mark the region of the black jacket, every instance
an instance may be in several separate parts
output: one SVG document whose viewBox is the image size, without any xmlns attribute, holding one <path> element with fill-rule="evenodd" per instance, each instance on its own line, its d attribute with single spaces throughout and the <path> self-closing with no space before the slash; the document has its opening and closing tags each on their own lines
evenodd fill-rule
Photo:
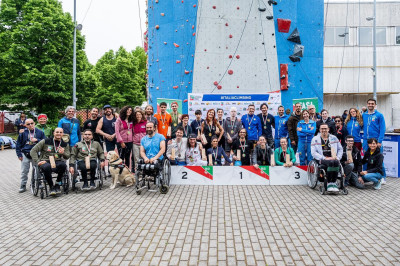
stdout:
<svg viewBox="0 0 400 266">
<path fill-rule="evenodd" d="M 253 164 L 263 165 L 271 165 L 271 156 L 273 152 L 268 146 L 267 144 L 266 146 L 266 151 L 264 159 L 265 159 L 265 164 L 263 162 L 263 155 L 261 147 L 257 145 L 253 152 Z"/>
<path fill-rule="evenodd" d="M 297 124 L 300 120 L 300 115 L 296 115 L 294 111 L 291 116 L 289 118 L 287 124 L 288 126 L 288 130 L 290 141 L 295 141 L 297 145 L 298 142 L 297 129 Z"/>
<path fill-rule="evenodd" d="M 333 135 L 337 136 L 336 127 L 335 123 L 331 117 L 328 117 L 325 123 L 328 125 L 329 129 L 329 133 Z M 319 129 L 321 124 L 324 123 L 322 119 L 322 118 L 316 122 L 316 130 L 315 134 L 316 136 L 319 132 Z"/>
<path fill-rule="evenodd" d="M 337 133 L 336 135 L 340 142 L 343 147 L 345 144 L 345 139 L 348 134 L 347 127 L 343 125 L 341 128 L 337 129 Z"/>
<path fill-rule="evenodd" d="M 378 147 L 375 151 L 371 156 L 370 149 L 368 148 L 369 149 L 365 152 L 364 157 L 362 160 L 362 164 L 367 164 L 367 172 L 370 173 L 379 173 L 383 175 L 383 163 L 384 157 L 382 153 L 380 153 L 380 149 Z"/>
<path fill-rule="evenodd" d="M 362 160 L 360 151 L 358 149 L 356 146 L 353 146 L 352 151 L 352 155 L 354 167 L 353 172 L 355 172 L 359 174 L 362 170 L 362 165 L 361 160 Z M 345 166 L 345 162 L 348 160 L 347 155 L 347 148 L 345 145 L 343 148 L 343 153 L 341 161 L 341 163 L 343 167 Z"/>
</svg>

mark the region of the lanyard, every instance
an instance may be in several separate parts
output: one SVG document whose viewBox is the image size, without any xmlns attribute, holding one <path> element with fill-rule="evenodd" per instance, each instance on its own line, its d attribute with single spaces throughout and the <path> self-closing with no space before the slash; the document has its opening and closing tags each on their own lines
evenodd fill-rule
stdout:
<svg viewBox="0 0 400 266">
<path fill-rule="evenodd" d="M 209 132 L 212 133 L 213 126 L 213 122 L 211 125 L 211 127 L 208 123 L 207 121 L 207 125 L 209 129 Z"/>
<path fill-rule="evenodd" d="M 265 117 L 265 118 L 264 120 L 264 115 L 262 115 L 263 125 L 266 125 L 267 120 L 268 116 L 268 113 Z"/>
<path fill-rule="evenodd" d="M 31 133 L 28 129 L 29 135 L 30 140 L 31 139 L 35 137 L 35 131 L 36 131 L 34 128 L 33 135 L 31 135 Z"/>
<path fill-rule="evenodd" d="M 263 161 L 265 161 L 266 149 L 267 148 L 263 149 L 260 147 L 260 149 L 262 156 Z"/>
<path fill-rule="evenodd" d="M 53 137 L 53 142 L 55 150 L 55 153 L 58 153 L 58 151 L 61 145 L 61 139 L 59 144 L 58 147 L 56 146 L 54 138 Z"/>
<path fill-rule="evenodd" d="M 216 151 L 214 154 L 214 149 L 213 149 L 212 153 L 214 157 L 215 161 L 217 161 L 218 150 L 218 146 L 216 149 Z"/>
<path fill-rule="evenodd" d="M 162 123 L 162 125 L 164 125 L 166 121 L 166 115 L 165 113 L 164 118 L 163 120 L 162 116 L 160 112 L 160 119 Z"/>
<path fill-rule="evenodd" d="M 246 119 L 247 119 L 247 120 L 249 128 L 252 120 L 253 120 L 254 116 L 253 114 L 252 118 L 251 116 L 250 123 L 248 119 L 250 116 L 248 115 Z"/>
<path fill-rule="evenodd" d="M 240 149 L 242 150 L 242 154 L 245 154 L 246 145 L 246 141 L 245 139 L 244 144 L 241 143 L 243 142 L 239 140 L 240 144 Z"/>
<path fill-rule="evenodd" d="M 179 118 L 179 113 L 177 113 L 176 117 L 174 113 L 172 113 L 172 117 L 174 122 L 178 122 Z"/>
<path fill-rule="evenodd" d="M 197 127 L 198 129 L 201 125 L 201 121 L 202 122 L 200 118 L 200 122 L 197 120 L 196 119 Z"/>
<path fill-rule="evenodd" d="M 230 122 L 230 124 L 233 131 L 236 126 L 236 118 L 237 120 L 236 116 L 235 118 L 232 123 L 232 118 Z"/>
<path fill-rule="evenodd" d="M 187 136 L 188 130 L 188 125 L 185 126 L 187 127 L 183 127 L 184 131 L 184 136 Z"/>
<path fill-rule="evenodd" d="M 89 147 L 86 142 L 85 140 L 85 144 L 88 150 L 88 154 L 90 157 L 90 153 L 92 142 L 92 140 L 89 145 Z"/>
</svg>

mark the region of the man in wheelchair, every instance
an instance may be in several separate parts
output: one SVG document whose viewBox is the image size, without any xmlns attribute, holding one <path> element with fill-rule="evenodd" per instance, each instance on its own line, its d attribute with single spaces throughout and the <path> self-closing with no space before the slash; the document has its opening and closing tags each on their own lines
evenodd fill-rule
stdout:
<svg viewBox="0 0 400 266">
<path fill-rule="evenodd" d="M 327 184 L 326 191 L 331 192 L 340 192 L 336 182 L 340 168 L 340 160 L 343 154 L 343 149 L 339 141 L 335 135 L 329 134 L 329 128 L 326 123 L 322 123 L 319 128 L 320 132 L 317 136 L 313 137 L 311 144 L 311 153 L 313 157 L 320 165 L 321 170 L 325 171 L 327 180 Z"/>
<path fill-rule="evenodd" d="M 74 176 L 75 168 L 76 163 L 77 167 L 81 172 L 82 178 L 84 183 L 82 187 L 83 190 L 88 190 L 96 188 L 95 182 L 97 165 L 97 158 L 100 162 L 101 168 L 103 168 L 105 159 L 104 152 L 99 142 L 93 140 L 93 132 L 89 129 L 85 129 L 83 133 L 83 140 L 75 144 L 71 151 L 70 162 L 70 173 Z M 88 182 L 88 169 L 90 172 L 90 188 Z"/>
<path fill-rule="evenodd" d="M 70 156 L 70 149 L 69 144 L 62 140 L 63 132 L 63 128 L 56 128 L 53 133 L 54 137 L 47 138 L 41 141 L 31 149 L 30 154 L 35 164 L 37 164 L 42 172 L 50 188 L 50 195 L 55 195 L 61 193 L 60 186 L 62 183 L 62 179 L 67 169 L 67 166 L 65 160 L 68 160 Z M 54 172 L 58 174 L 55 186 L 54 185 L 51 174 Z"/>
<path fill-rule="evenodd" d="M 138 163 L 147 164 L 152 164 L 156 166 L 161 165 L 161 161 L 163 160 L 165 151 L 165 137 L 162 135 L 155 132 L 155 126 L 153 122 L 147 122 L 146 127 L 146 136 L 142 138 L 140 150 L 140 154 L 143 159 Z"/>
</svg>

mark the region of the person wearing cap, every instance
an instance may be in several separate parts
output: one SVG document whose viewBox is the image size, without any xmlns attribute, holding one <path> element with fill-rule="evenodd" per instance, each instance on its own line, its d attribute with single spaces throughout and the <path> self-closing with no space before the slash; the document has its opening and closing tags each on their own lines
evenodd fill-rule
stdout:
<svg viewBox="0 0 400 266">
<path fill-rule="evenodd" d="M 197 141 L 197 135 L 195 134 L 190 134 L 188 138 L 187 147 L 185 155 L 186 161 L 186 165 L 191 166 L 206 166 L 207 164 L 207 160 L 202 160 L 202 152 L 203 148 L 201 143 Z"/>
<path fill-rule="evenodd" d="M 47 138 L 52 136 L 52 133 L 53 131 L 51 127 L 47 125 L 47 123 L 48 119 L 46 114 L 39 114 L 38 119 L 37 117 L 38 122 L 39 123 L 35 125 L 36 128 L 44 132 L 44 133 Z"/>
<path fill-rule="evenodd" d="M 118 150 L 120 150 L 120 145 L 116 140 L 115 125 L 116 121 L 116 117 L 113 112 L 111 105 L 104 105 L 103 110 L 104 111 L 104 115 L 99 121 L 96 129 L 96 133 L 100 134 L 104 139 L 106 147 L 107 152 L 115 150 L 116 145 Z"/>
<path fill-rule="evenodd" d="M 68 106 L 65 110 L 65 117 L 61 119 L 58 123 L 58 127 L 63 129 L 63 141 L 69 144 L 70 146 L 74 146 L 77 142 L 81 141 L 80 125 L 80 121 L 76 118 L 74 118 L 76 111 L 76 109 L 72 106 Z"/>
</svg>

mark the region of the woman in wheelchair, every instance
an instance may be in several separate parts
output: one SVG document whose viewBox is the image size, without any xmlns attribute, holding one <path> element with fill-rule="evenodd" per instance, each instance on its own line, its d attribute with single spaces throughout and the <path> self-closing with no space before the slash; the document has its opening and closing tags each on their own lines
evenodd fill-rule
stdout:
<svg viewBox="0 0 400 266">
<path fill-rule="evenodd" d="M 258 144 L 255 148 L 253 152 L 253 156 L 252 161 L 253 161 L 253 165 L 257 170 L 261 164 L 263 166 L 271 165 L 271 156 L 272 152 L 271 148 L 267 145 L 267 140 L 265 136 L 261 135 L 258 140 Z"/>
<path fill-rule="evenodd" d="M 180 126 L 178 126 L 175 133 L 176 137 L 176 138 L 168 142 L 168 147 L 166 155 L 167 157 L 170 161 L 172 165 L 186 165 L 185 154 L 186 156 L 187 143 L 187 139 L 183 138 L 184 132 L 184 128 Z"/>
<path fill-rule="evenodd" d="M 48 184 L 50 188 L 50 195 L 55 195 L 61 193 L 60 186 L 63 176 L 67 170 L 67 166 L 64 160 L 68 160 L 70 156 L 70 148 L 68 144 L 62 140 L 63 132 L 63 128 L 56 128 L 53 133 L 54 137 L 48 138 L 42 140 L 36 145 L 31 149 L 30 154 L 35 164 L 37 164 L 42 171 Z M 54 186 L 51 174 L 53 172 L 59 173 L 58 174 L 56 182 Z M 52 167 L 51 163 L 55 163 L 55 168 Z"/>
<path fill-rule="evenodd" d="M 223 148 L 222 147 L 218 147 L 218 137 L 214 135 L 211 139 L 211 143 L 212 147 L 207 150 L 207 154 L 209 159 L 208 163 L 209 165 L 222 166 L 222 161 L 221 163 L 222 157 L 223 156 L 224 157 L 226 162 L 227 162 L 231 165 L 233 165 L 232 161 L 230 159 L 226 154 Z"/>
<path fill-rule="evenodd" d="M 326 172 L 327 181 L 328 183 L 326 188 L 328 192 L 340 192 L 336 182 L 340 168 L 340 160 L 343 154 L 343 149 L 339 141 L 335 135 L 329 134 L 329 126 L 325 123 L 320 124 L 320 132 L 317 136 L 313 137 L 311 144 L 311 153 L 314 159 L 320 163 L 320 168 Z"/>
<path fill-rule="evenodd" d="M 291 147 L 288 147 L 288 141 L 286 137 L 282 137 L 281 139 L 280 137 L 280 147 L 276 149 L 275 150 L 274 154 L 275 164 L 278 166 L 290 167 L 293 166 L 296 161 L 296 157 L 294 151 Z M 289 163 L 285 163 L 287 162 L 286 158 L 288 154 L 290 157 Z"/>
<path fill-rule="evenodd" d="M 95 178 L 97 166 L 97 159 L 99 159 L 102 168 L 104 167 L 104 163 L 105 159 L 104 152 L 99 142 L 93 140 L 93 133 L 90 129 L 86 129 L 83 133 L 83 140 L 75 144 L 71 151 L 70 162 L 70 167 L 69 171 L 73 176 L 75 169 L 75 164 L 77 164 L 77 168 L 81 171 L 82 178 L 84 183 L 82 187 L 83 190 L 88 190 L 96 188 L 95 182 Z M 89 188 L 87 174 L 90 169 L 90 186 Z M 90 166 L 89 170 L 87 166 Z"/>
<path fill-rule="evenodd" d="M 188 143 L 187 145 L 188 147 L 186 151 L 186 164 L 189 166 L 206 166 L 207 164 L 207 160 L 203 160 L 202 157 L 203 148 L 200 142 L 198 144 L 196 134 L 190 134 L 188 139 Z"/>
</svg>

